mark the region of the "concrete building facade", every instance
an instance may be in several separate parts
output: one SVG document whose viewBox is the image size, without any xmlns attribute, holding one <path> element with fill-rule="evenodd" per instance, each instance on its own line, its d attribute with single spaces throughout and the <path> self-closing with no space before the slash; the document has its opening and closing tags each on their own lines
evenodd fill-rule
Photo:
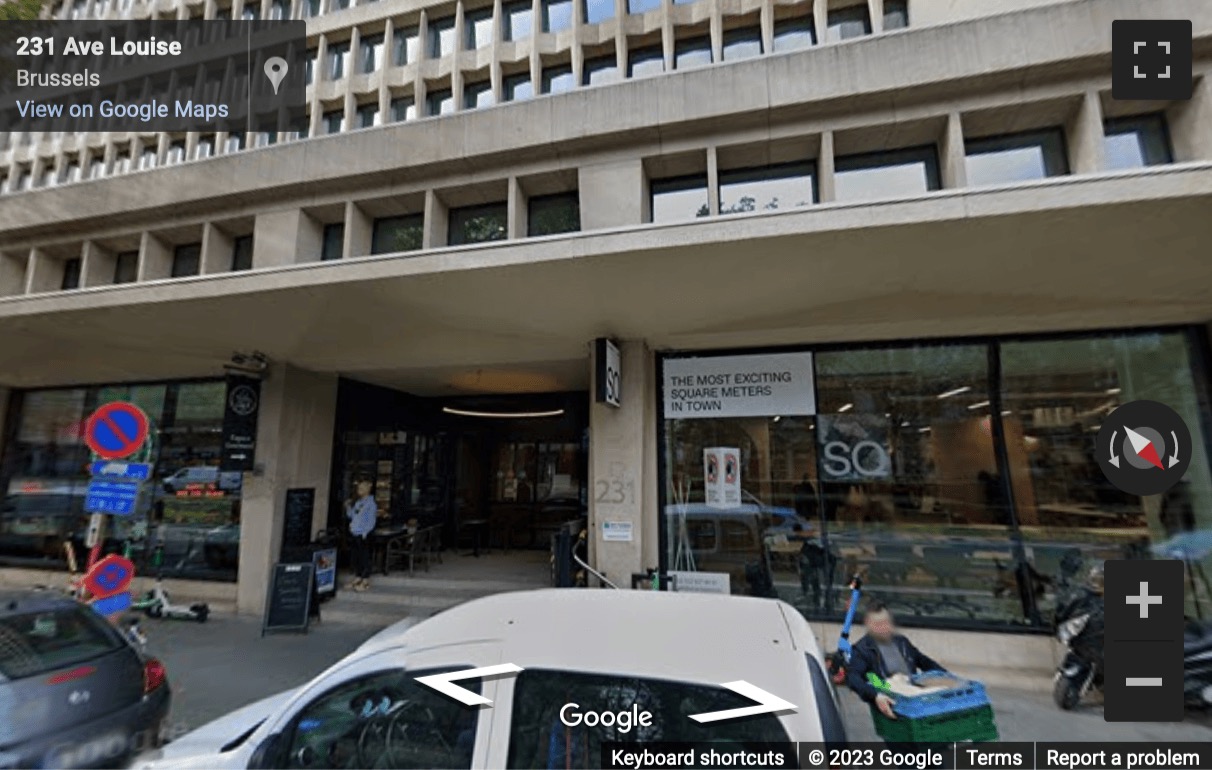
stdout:
<svg viewBox="0 0 1212 770">
<path fill-rule="evenodd" d="M 442 403 L 471 396 L 572 393 L 584 401 L 588 451 L 583 477 L 593 566 L 616 583 L 649 569 L 726 573 L 735 592 L 778 592 L 824 620 L 838 613 L 831 599 L 814 599 L 809 572 L 842 586 L 846 569 L 867 570 L 876 584 L 908 586 L 904 612 L 941 625 L 1043 630 L 1043 612 L 1077 567 L 1060 565 L 1070 550 L 1081 563 L 1159 544 L 1184 529 L 1205 528 L 1209 499 L 1207 325 L 1212 316 L 1212 217 L 1212 7 L 1195 0 L 1085 0 L 1004 2 L 779 0 L 438 2 L 419 1 L 72 3 L 56 13 L 166 18 L 306 18 L 314 52 L 308 137 L 188 134 L 9 136 L 0 156 L 0 394 L 7 402 L 5 486 L 29 477 L 28 394 L 93 384 L 209 382 L 237 350 L 267 355 L 256 472 L 245 475 L 237 516 L 239 609 L 262 611 L 268 570 L 279 550 L 287 489 L 316 487 L 315 529 L 331 524 L 341 383 L 355 381 Z M 1114 499 L 1086 474 L 1082 430 L 1128 395 L 1172 402 L 1196 437 L 1189 488 L 1190 526 L 1171 523 L 1182 503 Z M 705 372 L 720 352 L 765 364 L 776 353 L 812 355 L 811 380 L 792 384 L 814 407 L 683 421 L 668 414 L 671 360 Z M 1128 102 L 1111 99 L 1111 21 L 1128 18 L 1190 18 L 1195 32 L 1195 92 L 1188 102 Z M 737 448 L 743 504 L 713 519 L 704 511 L 703 448 Z M 829 470 L 830 442 L 812 435 L 859 426 L 889 462 L 874 478 Z M 621 406 L 592 403 L 593 339 L 612 337 L 621 349 Z M 791 509 L 810 521 L 826 555 L 808 565 L 799 532 L 773 521 Z M 968 544 L 950 574 L 931 550 L 942 542 Z M 725 541 L 754 536 L 755 558 Z M 1206 608 L 1207 579 L 1188 601 Z M 949 445 L 969 459 L 958 465 L 945 457 Z M 680 541 L 698 562 L 678 562 Z"/>
</svg>

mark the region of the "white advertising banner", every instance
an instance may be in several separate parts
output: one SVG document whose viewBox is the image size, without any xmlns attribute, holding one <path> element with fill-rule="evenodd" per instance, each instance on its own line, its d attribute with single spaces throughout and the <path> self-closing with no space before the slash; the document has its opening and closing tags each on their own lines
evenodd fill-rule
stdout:
<svg viewBox="0 0 1212 770">
<path fill-rule="evenodd" d="M 813 376 L 812 354 L 807 352 L 686 358 L 672 358 L 664 360 L 663 385 L 665 419 L 790 416 L 813 415 L 816 410 Z"/>
<path fill-rule="evenodd" d="M 672 571 L 668 574 L 674 577 L 674 589 L 678 592 L 690 592 L 730 594 L 730 577 L 729 573 L 710 572 Z"/>
<path fill-rule="evenodd" d="M 740 508 L 741 502 L 740 449 L 731 447 L 704 448 L 704 477 L 705 503 L 707 507 L 726 510 Z"/>
</svg>

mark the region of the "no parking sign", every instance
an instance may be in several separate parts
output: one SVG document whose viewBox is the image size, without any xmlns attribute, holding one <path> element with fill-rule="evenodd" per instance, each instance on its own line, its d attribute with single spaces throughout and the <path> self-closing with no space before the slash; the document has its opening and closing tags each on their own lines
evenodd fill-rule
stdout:
<svg viewBox="0 0 1212 770">
<path fill-rule="evenodd" d="M 113 460 L 128 457 L 141 449 L 149 435 L 149 420 L 145 413 L 136 405 L 126 402 L 112 402 L 99 407 L 87 421 L 85 428 L 85 443 L 92 451 L 104 460 Z"/>
</svg>

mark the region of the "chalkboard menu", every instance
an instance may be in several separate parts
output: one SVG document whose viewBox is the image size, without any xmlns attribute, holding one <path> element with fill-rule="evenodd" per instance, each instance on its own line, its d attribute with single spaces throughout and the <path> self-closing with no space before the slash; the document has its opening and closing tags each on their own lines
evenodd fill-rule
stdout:
<svg viewBox="0 0 1212 770">
<path fill-rule="evenodd" d="M 262 635 L 270 631 L 307 631 L 311 613 L 311 606 L 314 590 L 314 566 L 310 564 L 291 564 L 277 563 L 273 569 L 263 624 Z"/>
<path fill-rule="evenodd" d="M 281 560 L 287 561 L 286 555 L 290 550 L 310 543 L 312 539 L 312 525 L 315 502 L 315 488 L 294 488 L 286 490 L 285 499 L 284 532 L 281 547 Z"/>
</svg>

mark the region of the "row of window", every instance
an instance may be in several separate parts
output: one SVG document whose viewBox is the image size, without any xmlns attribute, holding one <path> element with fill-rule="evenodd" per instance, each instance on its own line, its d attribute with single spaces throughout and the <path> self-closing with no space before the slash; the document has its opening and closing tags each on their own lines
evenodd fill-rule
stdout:
<svg viewBox="0 0 1212 770">
<path fill-rule="evenodd" d="M 910 196 L 942 188 L 937 150 L 934 145 L 834 158 L 834 201 L 852 201 Z M 1070 174 L 1063 130 L 1057 128 L 965 142 L 965 165 L 968 186 L 1002 184 Z M 803 207 L 819 201 L 818 176 L 815 161 L 803 160 L 755 168 L 722 169 L 717 174 L 720 214 Z M 1104 130 L 1105 167 L 1111 171 L 1169 163 L 1173 161 L 1164 114 L 1160 113 L 1105 121 Z M 710 215 L 707 173 L 651 180 L 650 185 L 651 222 L 681 221 Z"/>
<path fill-rule="evenodd" d="M 174 246 L 170 269 L 170 278 L 200 275 L 202 247 L 200 241 Z M 139 253 L 136 249 L 115 254 L 112 284 L 123 284 L 136 282 L 138 277 Z M 242 271 L 252 269 L 253 235 L 246 235 L 233 238 L 229 270 Z M 60 289 L 73 290 L 81 287 L 83 262 L 81 256 L 64 260 Z"/>
</svg>

